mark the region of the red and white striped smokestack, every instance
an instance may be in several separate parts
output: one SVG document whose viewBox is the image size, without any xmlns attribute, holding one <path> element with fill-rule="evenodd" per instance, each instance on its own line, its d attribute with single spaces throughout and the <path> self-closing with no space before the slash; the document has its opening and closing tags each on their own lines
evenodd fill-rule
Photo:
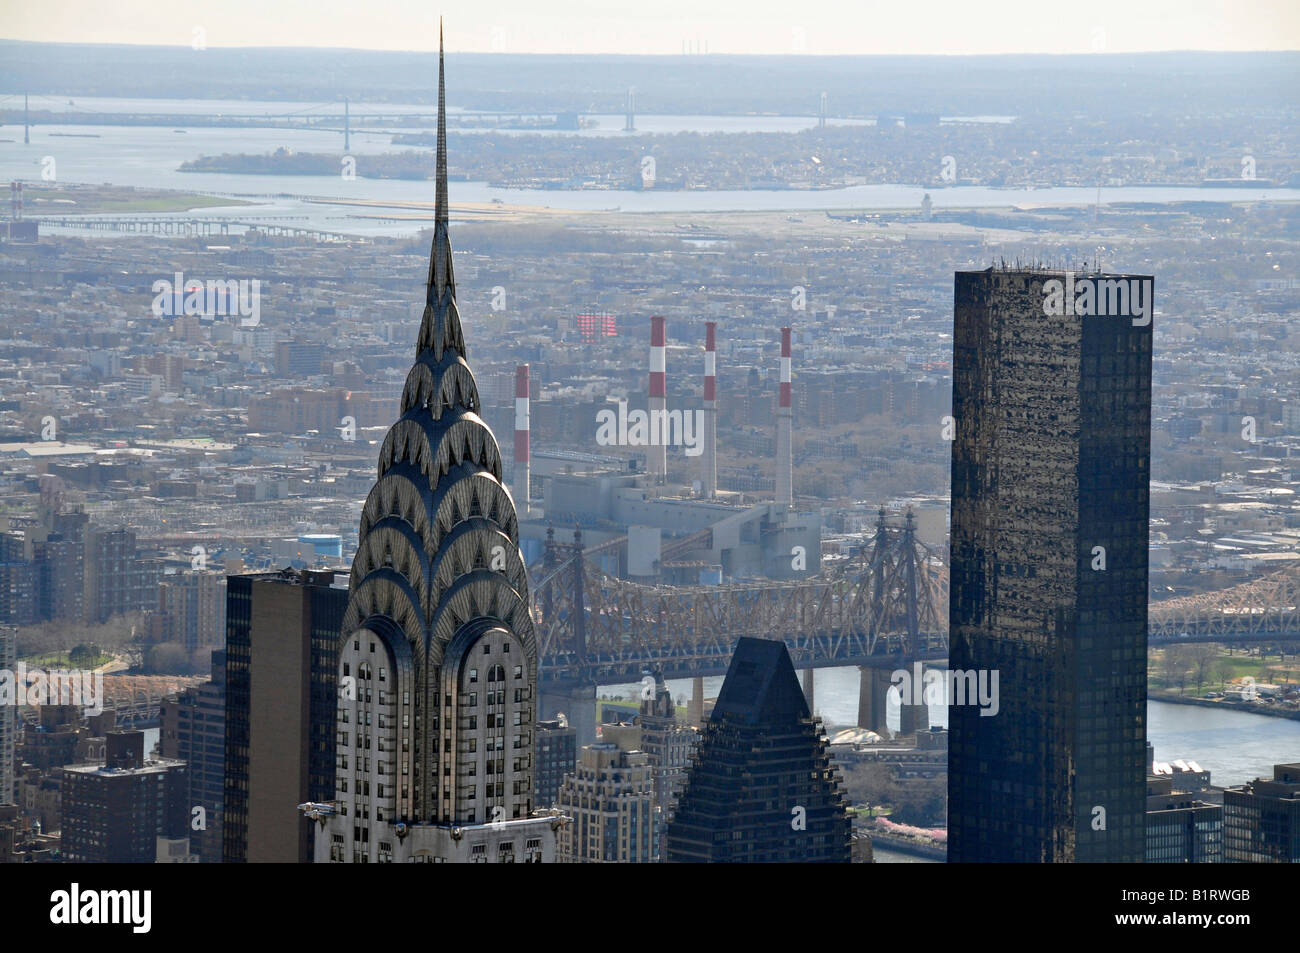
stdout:
<svg viewBox="0 0 1300 953">
<path fill-rule="evenodd" d="M 515 377 L 515 409 L 514 464 L 511 487 L 518 515 L 522 518 L 527 516 L 529 508 L 530 484 L 530 366 L 525 364 L 516 366 Z"/>
<path fill-rule="evenodd" d="M 792 403 L 791 394 L 792 366 L 791 327 L 783 327 L 781 331 L 781 346 L 779 388 L 779 399 L 776 424 L 776 474 L 775 483 L 776 497 L 775 502 L 779 505 L 791 505 L 793 501 L 792 488 Z"/>
<path fill-rule="evenodd" d="M 665 317 L 651 317 L 651 346 L 649 364 L 649 377 L 648 404 L 651 433 L 650 444 L 647 448 L 647 470 L 654 483 L 661 483 L 666 481 L 666 445 L 663 430 L 666 419 L 666 323 Z"/>
<path fill-rule="evenodd" d="M 703 465 L 702 494 L 705 499 L 715 499 L 717 490 L 716 439 L 716 322 L 706 322 L 706 341 L 705 346 L 703 438 L 704 444 Z"/>
</svg>

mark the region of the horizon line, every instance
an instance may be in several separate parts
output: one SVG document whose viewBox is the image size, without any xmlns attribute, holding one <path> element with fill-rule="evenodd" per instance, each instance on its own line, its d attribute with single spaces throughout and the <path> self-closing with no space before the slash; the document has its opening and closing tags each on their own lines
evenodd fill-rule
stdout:
<svg viewBox="0 0 1300 953">
<path fill-rule="evenodd" d="M 1300 54 L 1298 48 L 1217 49 L 1193 48 L 1161 48 L 1119 51 L 1041 51 L 1011 50 L 995 52 L 881 52 L 859 53 L 769 52 L 705 52 L 626 53 L 609 51 L 575 53 L 570 52 L 506 51 L 486 49 L 446 50 L 447 55 L 463 55 L 517 57 L 567 57 L 571 58 L 614 57 L 646 59 L 694 59 L 698 60 L 752 58 L 808 59 L 902 58 L 907 57 L 957 59 L 970 58 L 1035 57 L 1046 59 L 1090 59 L 1177 54 L 1198 55 L 1247 56 L 1265 54 Z M 46 46 L 167 50 L 200 52 L 246 50 L 313 50 L 349 53 L 383 53 L 421 55 L 438 54 L 438 48 L 418 49 L 414 48 L 260 44 L 208 45 L 202 50 L 195 50 L 185 44 L 74 41 L 70 40 L 37 40 L 0 36 L 0 43 Z"/>
</svg>

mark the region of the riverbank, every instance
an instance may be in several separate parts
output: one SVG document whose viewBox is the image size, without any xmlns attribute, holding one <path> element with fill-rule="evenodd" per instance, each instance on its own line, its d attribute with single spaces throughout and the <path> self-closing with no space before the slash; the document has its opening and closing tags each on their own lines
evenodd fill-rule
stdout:
<svg viewBox="0 0 1300 953">
<path fill-rule="evenodd" d="M 210 195 L 171 189 L 107 185 L 59 185 L 47 183 L 27 183 L 24 187 L 25 213 L 30 217 L 80 214 L 91 215 L 181 213 L 216 207 L 245 206 L 255 204 L 247 200 L 214 197 Z"/>
<path fill-rule="evenodd" d="M 1286 719 L 1300 721 L 1300 709 L 1285 709 L 1273 704 L 1254 703 L 1200 698 L 1186 696 L 1159 690 L 1149 690 L 1148 695 L 1150 700 L 1186 705 L 1249 713 Z"/>
<path fill-rule="evenodd" d="M 871 836 L 873 847 L 878 846 L 897 852 L 941 862 L 945 862 L 947 857 L 946 846 L 942 846 L 924 843 L 913 839 L 883 832 L 876 828 L 871 828 L 869 832 Z"/>
</svg>

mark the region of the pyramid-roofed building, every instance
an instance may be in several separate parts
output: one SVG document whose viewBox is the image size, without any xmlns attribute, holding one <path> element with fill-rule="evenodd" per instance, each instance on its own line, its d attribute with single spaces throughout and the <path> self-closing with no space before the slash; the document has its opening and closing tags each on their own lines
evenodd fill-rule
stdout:
<svg viewBox="0 0 1300 953">
<path fill-rule="evenodd" d="M 784 642 L 741 637 L 666 835 L 666 860 L 670 862 L 850 862 L 851 827 L 837 773 L 830 760 L 820 721 L 811 717 Z"/>
</svg>

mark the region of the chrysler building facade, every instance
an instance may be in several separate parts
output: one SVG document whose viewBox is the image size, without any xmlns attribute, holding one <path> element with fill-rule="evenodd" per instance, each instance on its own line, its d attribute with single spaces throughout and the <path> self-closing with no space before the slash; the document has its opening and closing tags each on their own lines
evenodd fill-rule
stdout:
<svg viewBox="0 0 1300 953">
<path fill-rule="evenodd" d="M 554 860 L 559 814 L 533 815 L 534 725 L 537 712 L 538 659 L 514 503 L 503 482 L 501 457 L 496 439 L 481 418 L 478 388 L 468 365 L 456 301 L 448 223 L 444 80 L 440 37 L 436 214 L 426 298 L 415 361 L 405 381 L 399 418 L 386 435 L 379 457 L 378 478 L 363 508 L 340 649 L 335 802 L 301 806 L 316 824 L 315 862 L 541 862 Z"/>
</svg>

